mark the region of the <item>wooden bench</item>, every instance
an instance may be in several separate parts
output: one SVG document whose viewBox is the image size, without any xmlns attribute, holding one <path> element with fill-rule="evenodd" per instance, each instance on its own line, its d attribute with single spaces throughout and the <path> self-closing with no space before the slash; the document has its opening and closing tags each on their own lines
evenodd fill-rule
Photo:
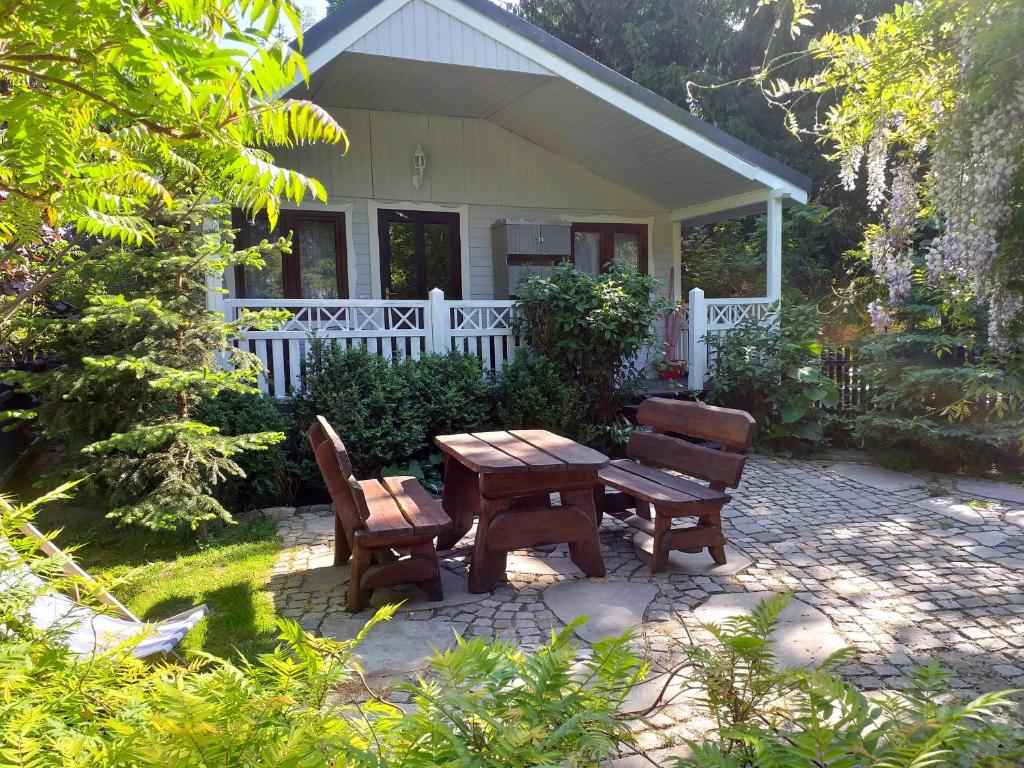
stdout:
<svg viewBox="0 0 1024 768">
<path fill-rule="evenodd" d="M 664 398 L 650 398 L 640 405 L 637 418 L 639 423 L 653 428 L 653 432 L 634 432 L 630 437 L 626 452 L 628 459 L 614 461 L 599 473 L 600 482 L 613 493 L 598 494 L 604 508 L 630 525 L 653 536 L 652 573 L 664 569 L 670 550 L 698 551 L 706 547 L 715 563 L 724 564 L 726 539 L 722 530 L 721 510 L 731 498 L 724 490 L 738 486 L 745 463 L 743 452 L 751 445 L 756 431 L 755 420 L 744 411 Z M 679 517 L 697 517 L 696 525 L 688 528 L 672 528 L 673 520 Z M 707 486 L 665 471 L 672 470 L 709 482 Z M 702 446 L 682 437 L 714 442 Z M 632 506 L 635 514 L 623 513 Z M 651 521 L 651 506 L 655 517 Z"/>
<path fill-rule="evenodd" d="M 356 613 L 366 607 L 374 589 L 404 583 L 416 583 L 432 601 L 443 600 L 443 593 L 433 538 L 451 527 L 452 522 L 439 503 L 412 477 L 388 477 L 383 479 L 358 481 L 354 476 L 351 463 L 344 445 L 328 422 L 318 415 L 308 434 L 319 467 L 335 507 L 335 565 L 342 565 L 351 558 L 350 584 L 347 596 L 347 609 Z"/>
</svg>

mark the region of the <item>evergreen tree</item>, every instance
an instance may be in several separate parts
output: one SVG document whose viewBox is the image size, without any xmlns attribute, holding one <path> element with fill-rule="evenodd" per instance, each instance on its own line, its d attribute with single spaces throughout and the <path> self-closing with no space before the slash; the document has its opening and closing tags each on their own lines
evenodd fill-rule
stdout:
<svg viewBox="0 0 1024 768">
<path fill-rule="evenodd" d="M 283 320 L 279 312 L 250 313 L 235 324 L 225 324 L 221 315 L 207 310 L 207 278 L 237 264 L 259 267 L 270 248 L 288 248 L 286 240 L 235 251 L 226 208 L 199 189 L 177 191 L 171 209 L 154 207 L 149 218 L 154 238 L 139 246 L 113 246 L 108 256 L 83 272 L 85 304 L 77 317 L 31 319 L 39 350 L 47 351 L 60 364 L 53 372 L 18 375 L 24 389 L 33 392 L 40 405 L 34 415 L 44 435 L 67 442 L 76 474 L 90 474 L 95 491 L 107 500 L 109 516 L 157 530 L 188 526 L 204 538 L 207 520 L 231 520 L 229 512 L 213 497 L 214 486 L 229 476 L 245 475 L 234 459 L 242 451 L 263 450 L 285 437 L 277 431 L 228 436 L 195 418 L 198 403 L 223 391 L 253 392 L 259 362 L 253 354 L 233 348 L 229 341 L 240 323 L 249 328 L 269 327 Z"/>
</svg>

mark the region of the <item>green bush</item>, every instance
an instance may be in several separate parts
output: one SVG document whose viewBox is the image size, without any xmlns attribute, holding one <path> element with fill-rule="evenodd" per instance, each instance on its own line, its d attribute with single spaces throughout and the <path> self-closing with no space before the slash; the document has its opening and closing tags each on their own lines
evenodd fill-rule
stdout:
<svg viewBox="0 0 1024 768">
<path fill-rule="evenodd" d="M 679 768 L 757 768 L 803 766 L 867 766 L 957 768 L 964 766 L 1013 766 L 1024 757 L 1024 736 L 1018 723 L 1005 723 L 1013 709 L 1012 691 L 987 693 L 965 704 L 949 695 L 949 676 L 933 664 L 911 671 L 907 689 L 870 698 L 834 675 L 836 666 L 856 655 L 853 648 L 837 651 L 816 668 L 780 668 L 769 639 L 790 596 L 778 595 L 760 603 L 749 616 L 739 616 L 705 626 L 714 642 L 685 648 L 689 663 L 678 670 L 702 691 L 701 704 L 716 724 L 703 743 L 688 741 L 694 756 L 676 761 Z"/>
<path fill-rule="evenodd" d="M 39 589 L 24 580 L 11 581 L 0 609 L 0 764 L 45 768 L 71 765 L 97 768 L 283 766 L 375 768 L 402 765 L 410 768 L 445 765 L 509 768 L 594 765 L 613 754 L 618 743 L 632 741 L 628 721 L 615 716 L 629 690 L 647 671 L 630 647 L 630 633 L 596 642 L 589 653 L 581 653 L 572 642 L 574 625 L 561 631 L 545 646 L 527 655 L 508 643 L 471 640 L 435 656 L 426 678 L 402 687 L 412 705 L 409 713 L 368 690 L 351 657 L 360 638 L 343 642 L 307 635 L 296 622 L 280 621 L 280 647 L 253 660 L 230 661 L 207 655 L 186 665 L 142 663 L 121 650 L 79 657 L 63 649 L 59 631 L 39 632 L 23 620 Z M 0 550 L 0 580 L 8 570 L 26 568 L 61 588 L 71 587 L 55 558 L 43 556 L 19 528 L 32 517 L 31 505 L 19 508 L 0 496 L 0 535 L 11 546 Z M 379 611 L 372 624 L 394 615 L 392 606 Z M 373 631 L 387 633 L 386 623 Z"/>
<path fill-rule="evenodd" d="M 903 466 L 926 466 L 930 468 L 989 470 L 993 465 L 1005 469 L 1021 461 L 1020 451 L 1024 446 L 1024 409 L 1020 406 L 1024 395 L 1024 362 L 986 357 L 971 362 L 964 358 L 971 339 L 963 334 L 936 329 L 913 329 L 871 336 L 861 345 L 865 380 L 871 397 L 867 409 L 854 421 L 854 434 L 865 446 L 886 451 L 891 461 Z"/>
<path fill-rule="evenodd" d="M 235 460 L 245 473 L 245 478 L 227 477 L 214 487 L 214 496 L 233 513 L 291 502 L 294 498 L 296 481 L 284 445 L 279 443 L 270 446 L 264 451 L 243 453 Z M 287 432 L 291 425 L 290 419 L 283 413 L 274 398 L 256 393 L 238 393 L 225 391 L 213 398 L 205 398 L 197 407 L 196 416 L 199 421 L 218 428 L 222 434 L 230 436 L 241 435 L 259 431 Z"/>
<path fill-rule="evenodd" d="M 599 431 L 612 429 L 622 418 L 621 409 L 633 392 L 643 369 L 637 358 L 655 340 L 655 323 L 669 308 L 667 303 L 657 298 L 657 283 L 652 277 L 613 265 L 609 272 L 593 275 L 579 271 L 570 262 L 556 266 L 547 276 L 534 275 L 527 277 L 520 286 L 520 301 L 517 307 L 516 330 L 525 340 L 534 354 L 545 357 L 553 363 L 562 381 L 579 387 L 583 393 L 585 418 Z"/>
<path fill-rule="evenodd" d="M 745 318 L 723 338 L 706 338 L 707 344 L 718 346 L 717 368 L 708 392 L 709 401 L 722 406 L 744 409 L 752 414 L 759 424 L 759 441 L 780 444 L 792 443 L 796 440 L 818 442 L 824 438 L 824 429 L 831 416 L 819 406 L 832 407 L 838 403 L 839 393 L 836 384 L 825 376 L 821 358 L 821 326 L 815 306 L 783 304 L 773 306 L 777 322 L 767 322 L 754 318 Z"/>
<path fill-rule="evenodd" d="M 483 375 L 478 357 L 455 352 L 391 362 L 360 347 L 344 348 L 325 339 L 312 339 L 303 388 L 293 399 L 296 429 L 301 437 L 318 414 L 325 416 L 345 442 L 358 476 L 378 476 L 384 468 L 404 467 L 413 459 L 427 459 L 431 452 L 433 439 L 437 434 L 479 431 L 491 425 L 491 388 Z"/>
<path fill-rule="evenodd" d="M 561 381 L 553 362 L 541 356 L 531 357 L 521 348 L 511 361 L 504 364 L 501 371 L 494 375 L 496 417 L 501 429 L 544 429 L 576 439 L 582 439 L 586 432 L 586 424 L 583 413 L 584 395 L 580 387 L 570 382 Z"/>
<path fill-rule="evenodd" d="M 452 351 L 444 355 L 428 354 L 416 360 L 406 360 L 398 364 L 409 383 L 410 394 L 423 420 L 427 438 L 432 440 L 436 435 L 478 431 L 492 425 L 492 387 L 488 378 L 483 375 L 481 360 L 476 356 Z"/>
</svg>

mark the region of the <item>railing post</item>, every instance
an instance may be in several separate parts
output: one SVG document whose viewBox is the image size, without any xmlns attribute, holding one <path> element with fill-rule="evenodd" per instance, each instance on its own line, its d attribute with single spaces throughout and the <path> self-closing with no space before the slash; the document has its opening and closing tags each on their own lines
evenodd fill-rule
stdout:
<svg viewBox="0 0 1024 768">
<path fill-rule="evenodd" d="M 699 288 L 694 288 L 689 292 L 688 345 L 688 389 L 693 390 L 703 390 L 705 377 L 707 370 L 707 350 L 704 338 L 707 333 L 707 307 L 703 290 Z"/>
<path fill-rule="evenodd" d="M 449 313 L 443 290 L 439 288 L 435 288 L 429 291 L 429 303 L 430 341 L 431 347 L 428 351 L 440 354 L 446 353 L 450 347 Z"/>
</svg>

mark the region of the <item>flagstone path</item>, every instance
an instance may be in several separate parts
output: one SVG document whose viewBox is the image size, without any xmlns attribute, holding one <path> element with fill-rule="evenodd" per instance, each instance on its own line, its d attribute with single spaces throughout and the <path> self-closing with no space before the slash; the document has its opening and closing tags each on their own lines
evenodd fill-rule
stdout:
<svg viewBox="0 0 1024 768">
<path fill-rule="evenodd" d="M 734 551 L 728 566 L 715 568 L 706 554 L 675 556 L 670 571 L 653 577 L 631 530 L 607 516 L 600 530 L 608 573 L 605 579 L 584 579 L 560 546 L 549 552 L 525 551 L 509 556 L 509 582 L 488 595 L 473 595 L 464 589 L 472 531 L 453 551 L 441 555 L 447 600 L 441 604 L 426 603 L 413 588 L 375 595 L 374 604 L 409 599 L 393 632 L 415 639 L 416 652 L 368 637 L 365 662 L 368 673 L 393 674 L 421 667 L 432 648 L 450 641 L 454 630 L 467 637 L 508 638 L 532 648 L 578 614 L 590 614 L 595 622 L 580 631 L 585 638 L 637 626 L 636 645 L 660 671 L 682 658 L 680 645 L 706 640 L 700 621 L 750 608 L 758 593 L 793 591 L 796 597 L 778 637 L 780 656 L 790 663 L 807 663 L 844 644 L 856 645 L 861 656 L 841 669 L 845 677 L 867 690 L 898 688 L 908 667 L 935 657 L 954 674 L 954 688 L 964 695 L 997 688 L 1024 687 L 1024 487 L 992 482 L 897 473 L 862 464 L 754 457 L 724 514 L 726 531 Z M 280 614 L 299 620 L 307 630 L 351 637 L 370 612 L 354 617 L 343 610 L 348 568 L 332 568 L 333 524 L 328 506 L 304 510 L 278 523 L 283 547 L 270 585 Z M 639 737 L 641 747 L 657 759 L 667 756 L 684 736 L 699 735 L 702 725 L 682 698 L 653 719 Z M 948 494 L 935 497 L 940 485 Z"/>
</svg>

